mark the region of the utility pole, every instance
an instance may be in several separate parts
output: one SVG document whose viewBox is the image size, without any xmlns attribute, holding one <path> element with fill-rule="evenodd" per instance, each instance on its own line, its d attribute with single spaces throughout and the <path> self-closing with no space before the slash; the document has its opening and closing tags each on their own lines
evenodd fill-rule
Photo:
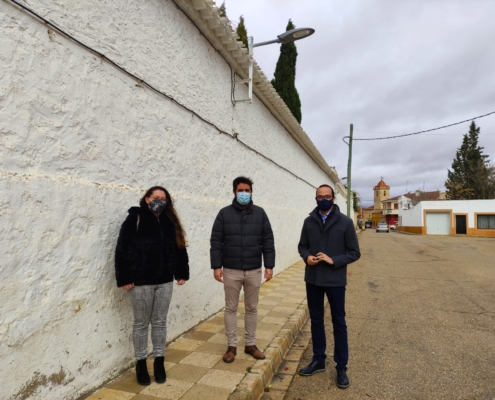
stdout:
<svg viewBox="0 0 495 400">
<path fill-rule="evenodd" d="M 351 193 L 351 175 L 352 155 L 352 151 L 353 129 L 353 124 L 350 124 L 350 133 L 348 146 L 349 148 L 348 164 L 347 179 L 347 216 L 350 217 Z"/>
</svg>

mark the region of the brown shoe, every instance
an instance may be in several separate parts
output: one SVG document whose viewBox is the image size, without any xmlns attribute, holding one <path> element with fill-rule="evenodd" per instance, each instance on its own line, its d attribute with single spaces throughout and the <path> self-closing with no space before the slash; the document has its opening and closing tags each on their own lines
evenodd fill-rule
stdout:
<svg viewBox="0 0 495 400">
<path fill-rule="evenodd" d="M 245 348 L 244 352 L 247 354 L 251 355 L 253 358 L 258 359 L 260 360 L 265 359 L 265 355 L 258 349 L 256 345 L 251 345 L 253 346 L 245 346 Z"/>
<path fill-rule="evenodd" d="M 226 352 L 223 357 L 223 361 L 226 363 L 232 363 L 234 360 L 236 355 L 236 351 L 237 347 L 229 346 Z"/>
</svg>

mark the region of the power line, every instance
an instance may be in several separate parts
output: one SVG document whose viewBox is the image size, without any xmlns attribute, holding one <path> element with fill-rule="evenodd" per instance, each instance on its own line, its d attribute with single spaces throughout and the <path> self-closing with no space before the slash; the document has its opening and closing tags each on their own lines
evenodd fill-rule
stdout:
<svg viewBox="0 0 495 400">
<path fill-rule="evenodd" d="M 409 136 L 416 135 L 423 133 L 429 132 L 442 129 L 453 126 L 485 117 L 490 115 L 495 114 L 495 111 L 479 116 L 458 122 L 443 126 L 436 128 L 421 131 L 412 133 L 396 135 L 394 136 L 381 137 L 377 138 L 353 138 L 352 140 L 368 141 L 375 140 L 381 140 L 390 139 Z M 381 132 L 364 131 L 364 132 L 379 133 Z"/>
</svg>

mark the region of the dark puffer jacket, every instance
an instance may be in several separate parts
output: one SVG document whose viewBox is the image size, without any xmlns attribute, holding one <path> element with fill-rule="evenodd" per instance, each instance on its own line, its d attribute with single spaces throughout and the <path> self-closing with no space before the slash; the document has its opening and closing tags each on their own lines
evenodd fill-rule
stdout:
<svg viewBox="0 0 495 400">
<path fill-rule="evenodd" d="M 188 254 L 186 249 L 180 249 L 176 243 L 175 227 L 169 218 L 163 212 L 158 218 L 146 207 L 130 207 L 128 215 L 121 228 L 116 248 L 115 261 L 116 278 L 118 287 L 133 283 L 137 286 L 162 284 L 181 279 L 188 280 L 189 276 Z"/>
<path fill-rule="evenodd" d="M 211 238 L 210 260 L 212 269 L 223 268 L 245 270 L 252 270 L 262 267 L 262 255 L 265 268 L 273 269 L 275 265 L 275 251 L 273 234 L 269 220 L 265 212 L 261 207 L 255 206 L 252 202 L 244 210 L 235 199 L 232 204 L 220 210 L 215 220 L 212 231 Z"/>
<path fill-rule="evenodd" d="M 313 266 L 306 264 L 305 275 L 305 282 L 318 286 L 325 286 L 334 287 L 345 286 L 347 282 L 347 265 L 359 259 L 360 255 L 359 245 L 353 222 L 351 219 L 341 213 L 338 206 L 335 204 L 324 225 L 317 207 L 310 214 L 310 216 L 305 219 L 298 248 L 302 258 L 306 262 L 309 255 L 315 256 L 317 253 L 321 252 L 329 256 L 335 264 L 331 265 L 323 261 Z"/>
</svg>

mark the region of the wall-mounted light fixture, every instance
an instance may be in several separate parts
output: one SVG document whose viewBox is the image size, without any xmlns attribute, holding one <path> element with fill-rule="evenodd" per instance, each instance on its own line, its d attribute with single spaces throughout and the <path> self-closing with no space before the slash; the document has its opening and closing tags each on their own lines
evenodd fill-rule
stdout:
<svg viewBox="0 0 495 400">
<path fill-rule="evenodd" d="M 296 28 L 278 35 L 276 39 L 269 41 L 253 44 L 253 38 L 251 35 L 248 39 L 248 47 L 249 53 L 251 57 L 249 61 L 249 75 L 247 79 L 238 79 L 234 80 L 234 84 L 241 83 L 249 83 L 248 94 L 248 98 L 244 99 L 234 100 L 236 102 L 252 102 L 253 74 L 253 48 L 271 44 L 275 43 L 286 44 L 305 38 L 313 34 L 316 31 L 312 28 Z"/>
</svg>

